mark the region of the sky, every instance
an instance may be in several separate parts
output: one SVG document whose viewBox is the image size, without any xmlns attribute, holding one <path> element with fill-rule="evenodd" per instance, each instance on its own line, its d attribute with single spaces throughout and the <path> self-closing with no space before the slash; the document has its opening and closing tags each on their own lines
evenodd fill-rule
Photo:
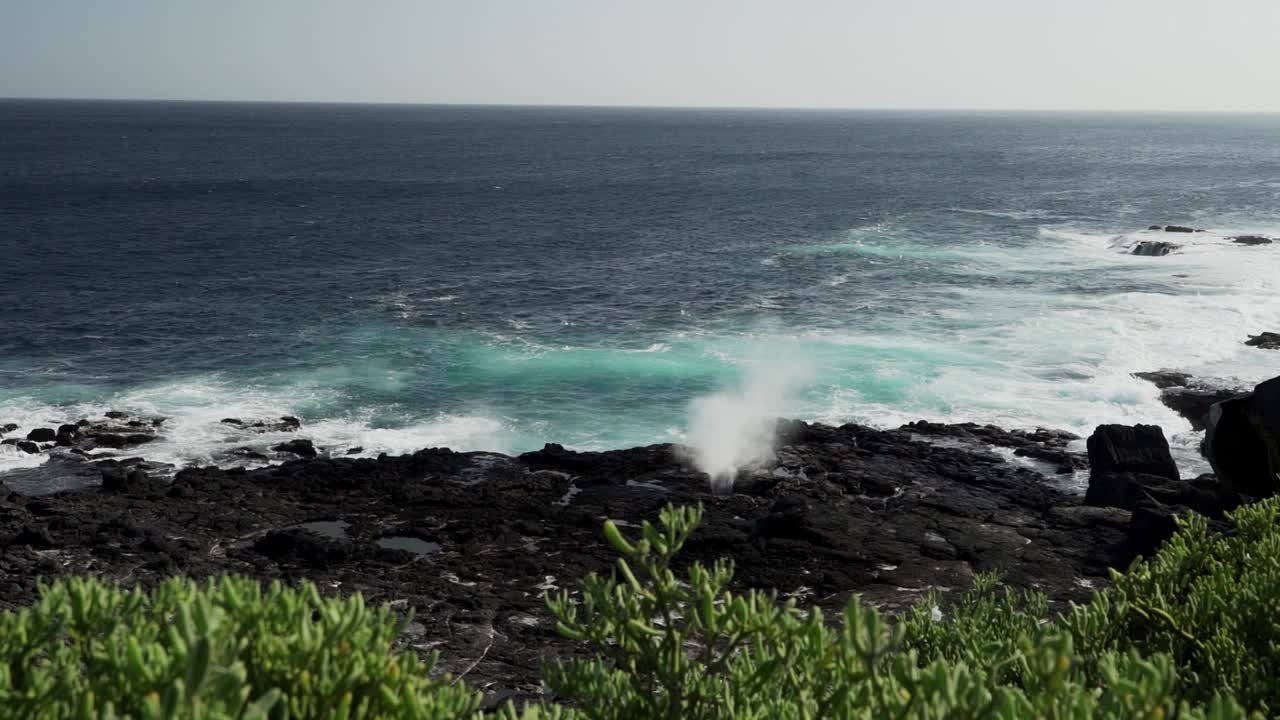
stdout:
<svg viewBox="0 0 1280 720">
<path fill-rule="evenodd" d="M 735 107 L 1090 110 L 1280 111 L 1280 0 L 452 0 L 0 0 L 0 97 L 22 97 Z"/>
</svg>

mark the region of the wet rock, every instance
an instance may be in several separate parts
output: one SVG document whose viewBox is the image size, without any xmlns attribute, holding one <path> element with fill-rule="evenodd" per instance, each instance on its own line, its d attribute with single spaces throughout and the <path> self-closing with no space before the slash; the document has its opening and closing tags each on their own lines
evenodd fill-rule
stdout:
<svg viewBox="0 0 1280 720">
<path fill-rule="evenodd" d="M 151 466 L 144 462 L 138 462 L 134 459 L 117 460 L 113 459 L 95 463 L 101 476 L 101 489 L 114 492 L 136 490 L 149 490 L 154 486 L 154 482 L 146 469 Z"/>
<path fill-rule="evenodd" d="M 1164 226 L 1160 225 L 1150 225 L 1147 229 L 1151 231 L 1159 231 L 1164 229 Z"/>
<path fill-rule="evenodd" d="M 144 444 L 159 439 L 155 435 L 144 433 L 121 434 L 106 432 L 93 432 L 86 435 L 93 441 L 95 446 L 116 449 L 120 449 Z"/>
<path fill-rule="evenodd" d="M 57 431 L 51 428 L 37 428 L 30 431 L 27 435 L 26 439 L 33 442 L 52 442 L 56 441 L 57 435 Z"/>
<path fill-rule="evenodd" d="M 246 421 L 239 418 L 223 418 L 220 423 L 261 433 L 274 432 L 295 432 L 301 428 L 301 421 L 295 416 L 283 416 L 277 419 L 269 420 Z"/>
<path fill-rule="evenodd" d="M 1165 256 L 1181 248 L 1181 245 L 1174 243 L 1159 241 L 1145 240 L 1137 243 L 1131 249 L 1130 254 L 1140 256 Z"/>
<path fill-rule="evenodd" d="M 1162 430 L 1159 426 L 1139 425 L 1132 426 L 1116 425 L 1099 425 L 1087 442 L 1088 454 L 1092 476 L 1100 476 L 1112 473 L 1136 473 L 1152 475 L 1177 480 L 1179 473 Z"/>
<path fill-rule="evenodd" d="M 318 454 L 311 440 L 307 439 L 297 439 L 276 445 L 271 448 L 274 451 L 294 454 L 304 458 L 314 458 Z"/>
<path fill-rule="evenodd" d="M 1186 387 L 1192 378 L 1192 374 L 1168 370 L 1161 370 L 1157 371 L 1141 372 L 1134 373 L 1134 377 L 1152 382 L 1157 388 L 1164 389 L 1175 387 Z"/>
<path fill-rule="evenodd" d="M 128 413 L 120 411 L 109 411 L 105 413 L 105 417 L 111 419 L 124 419 L 130 416 Z"/>
<path fill-rule="evenodd" d="M 0 434 L 6 434 L 15 431 L 20 427 L 15 423 L 7 423 L 0 427 Z"/>
<path fill-rule="evenodd" d="M 8 438 L 0 441 L 0 445 L 16 445 L 23 440 L 19 438 Z"/>
<path fill-rule="evenodd" d="M 65 424 L 60 426 L 57 432 L 56 445 L 64 447 L 72 447 L 81 439 L 81 435 L 79 427 L 73 424 Z"/>
<path fill-rule="evenodd" d="M 364 448 L 357 446 L 348 449 L 345 454 L 348 455 L 356 455 L 364 453 Z"/>
<path fill-rule="evenodd" d="M 1263 349 L 1280 350 L 1280 333 L 1270 332 L 1264 332 L 1258 335 L 1251 335 L 1249 340 L 1244 343 L 1247 345 Z"/>
<path fill-rule="evenodd" d="M 18 449 L 29 454 L 38 454 L 40 451 L 40 447 L 36 442 L 29 441 L 19 441 L 14 443 Z"/>
<path fill-rule="evenodd" d="M 239 447 L 229 451 L 229 455 L 254 462 L 269 462 L 270 458 L 266 455 L 250 447 Z"/>
<path fill-rule="evenodd" d="M 1208 427 L 1210 410 L 1216 404 L 1228 400 L 1241 394 L 1242 389 L 1222 388 L 1201 387 L 1171 388 L 1161 393 L 1161 402 L 1188 420 L 1196 431 L 1204 430 Z"/>
<path fill-rule="evenodd" d="M 1280 491 L 1280 376 L 1259 384 L 1251 393 L 1229 399 L 1212 406 L 1204 446 L 1205 453 L 1225 489 L 1254 498 L 1270 497 Z"/>
<path fill-rule="evenodd" d="M 1230 238 L 1233 242 L 1248 245 L 1263 245 L 1273 243 L 1273 239 L 1267 237 L 1254 235 L 1243 235 Z"/>
<path fill-rule="evenodd" d="M 1174 225 L 1169 225 L 1164 228 L 1164 232 L 1177 233 L 1189 233 L 1196 232 L 1196 230 L 1190 227 Z"/>
</svg>

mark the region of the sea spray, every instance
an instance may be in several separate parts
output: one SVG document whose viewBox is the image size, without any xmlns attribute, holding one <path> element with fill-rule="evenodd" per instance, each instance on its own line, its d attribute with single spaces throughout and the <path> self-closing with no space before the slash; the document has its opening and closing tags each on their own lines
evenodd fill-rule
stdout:
<svg viewBox="0 0 1280 720">
<path fill-rule="evenodd" d="M 814 373 L 812 363 L 792 348 L 780 353 L 774 347 L 772 352 L 759 351 L 745 363 L 745 372 L 739 384 L 716 393 L 696 398 L 688 405 L 688 458 L 695 467 L 709 475 L 713 491 L 720 495 L 730 493 L 740 471 L 765 465 L 773 459 L 777 436 L 777 421 Z"/>
</svg>

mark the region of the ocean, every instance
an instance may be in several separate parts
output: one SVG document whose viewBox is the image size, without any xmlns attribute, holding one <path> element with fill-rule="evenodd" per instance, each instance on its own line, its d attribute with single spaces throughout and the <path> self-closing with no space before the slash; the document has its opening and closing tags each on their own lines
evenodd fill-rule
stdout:
<svg viewBox="0 0 1280 720">
<path fill-rule="evenodd" d="M 1167 367 L 1251 384 L 1280 372 L 1280 355 L 1243 346 L 1247 334 L 1280 329 L 1280 245 L 1246 247 L 1227 240 L 1236 233 L 1280 235 L 1280 116 L 776 111 L 22 101 L 0 101 L 0 424 L 48 425 L 115 410 L 167 416 L 165 439 L 143 449 L 148 458 L 181 464 L 225 462 L 228 448 L 276 442 L 218 422 L 221 418 L 301 417 L 304 436 L 335 452 L 402 453 L 430 446 L 520 453 L 554 441 L 579 450 L 703 440 L 762 415 L 886 427 L 917 419 L 1089 432 L 1104 422 L 1160 424 L 1171 437 L 1185 475 L 1204 470 L 1189 423 L 1159 403 L 1158 390 L 1130 373 Z M 1143 239 L 1173 240 L 1185 247 L 1163 258 L 1127 254 Z M 0 471 L 45 461 L 0 446 Z M 1208 232 L 1183 235 L 1145 229 L 1152 224 L 1190 225 Z"/>
</svg>

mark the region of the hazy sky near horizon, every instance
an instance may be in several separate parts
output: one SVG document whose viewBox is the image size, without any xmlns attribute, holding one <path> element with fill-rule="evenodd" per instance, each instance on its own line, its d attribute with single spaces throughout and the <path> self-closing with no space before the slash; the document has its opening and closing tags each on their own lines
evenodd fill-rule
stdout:
<svg viewBox="0 0 1280 720">
<path fill-rule="evenodd" d="M 0 0 L 0 97 L 63 97 L 456 103 L 878 108 L 1280 111 L 1280 0 L 656 0 L 348 0 Z"/>
</svg>

